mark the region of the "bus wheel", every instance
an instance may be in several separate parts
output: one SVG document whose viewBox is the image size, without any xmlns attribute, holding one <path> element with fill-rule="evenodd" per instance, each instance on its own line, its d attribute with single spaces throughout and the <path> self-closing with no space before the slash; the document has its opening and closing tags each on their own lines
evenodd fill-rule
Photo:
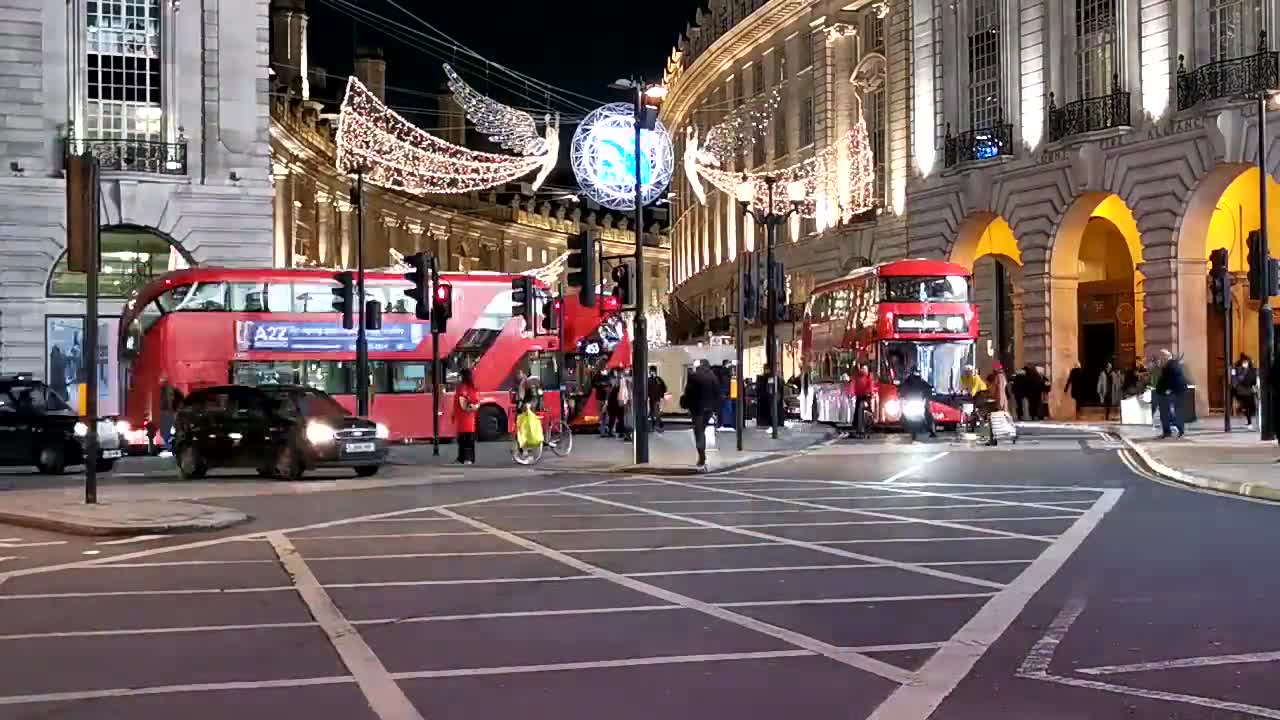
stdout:
<svg viewBox="0 0 1280 720">
<path fill-rule="evenodd" d="M 480 408 L 477 414 L 477 435 L 479 440 L 483 442 L 489 442 L 501 439 L 507 432 L 507 417 L 501 408 L 493 405 L 485 405 Z"/>
</svg>

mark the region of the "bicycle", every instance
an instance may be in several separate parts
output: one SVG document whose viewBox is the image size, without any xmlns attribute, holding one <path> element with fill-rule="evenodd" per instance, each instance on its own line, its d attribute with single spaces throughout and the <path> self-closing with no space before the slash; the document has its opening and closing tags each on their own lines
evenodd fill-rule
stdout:
<svg viewBox="0 0 1280 720">
<path fill-rule="evenodd" d="M 539 462 L 546 448 L 550 448 L 554 454 L 560 457 L 566 457 L 572 452 L 573 436 L 571 428 L 565 421 L 561 420 L 549 424 L 546 413 L 537 413 L 543 428 L 543 442 L 535 448 L 521 448 L 519 440 L 519 432 L 514 433 L 513 439 L 512 458 L 517 464 L 526 465 L 533 465 Z"/>
</svg>

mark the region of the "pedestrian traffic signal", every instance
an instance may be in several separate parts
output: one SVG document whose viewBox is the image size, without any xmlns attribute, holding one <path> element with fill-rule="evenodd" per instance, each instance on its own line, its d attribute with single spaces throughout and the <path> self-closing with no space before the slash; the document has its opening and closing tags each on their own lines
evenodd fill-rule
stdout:
<svg viewBox="0 0 1280 720">
<path fill-rule="evenodd" d="M 431 315 L 430 319 L 432 332 L 438 334 L 446 332 L 448 319 L 452 318 L 452 286 L 448 284 L 436 284 L 433 301 L 431 305 Z"/>
<path fill-rule="evenodd" d="M 742 288 L 741 311 L 744 322 L 753 322 L 759 319 L 760 302 L 760 284 L 756 271 L 755 254 L 748 254 L 743 263 L 743 269 L 741 279 Z"/>
<path fill-rule="evenodd" d="M 1210 273 L 1211 292 L 1213 305 L 1220 310 L 1227 310 L 1231 304 L 1231 277 L 1228 270 L 1228 251 L 1224 249 L 1217 249 L 1210 253 L 1211 268 Z"/>
<path fill-rule="evenodd" d="M 1262 246 L 1261 234 L 1257 229 L 1249 233 L 1247 241 L 1248 265 L 1248 280 L 1250 300 L 1261 300 L 1266 263 L 1263 261 L 1266 255 Z"/>
<path fill-rule="evenodd" d="M 770 279 L 770 299 L 773 305 L 773 320 L 778 321 L 786 320 L 787 296 L 784 267 L 781 262 L 774 262 Z"/>
<path fill-rule="evenodd" d="M 568 244 L 569 254 L 567 260 L 568 273 L 567 282 L 569 286 L 578 288 L 580 303 L 585 307 L 594 307 L 596 296 L 596 274 L 597 260 L 595 240 L 589 231 L 584 231 L 569 239 Z"/>
<path fill-rule="evenodd" d="M 524 319 L 526 331 L 533 328 L 533 309 L 532 305 L 533 295 L 533 281 L 531 277 L 526 275 L 521 275 L 511 280 L 512 296 L 512 316 Z"/>
<path fill-rule="evenodd" d="M 430 315 L 427 288 L 430 281 L 430 258 L 421 252 L 404 258 L 405 263 L 411 267 L 411 271 L 403 276 L 413 285 L 408 289 L 404 290 L 404 295 L 414 301 L 416 317 L 421 320 L 430 320 Z"/>
<path fill-rule="evenodd" d="M 560 297 L 547 297 L 542 305 L 542 311 L 541 326 L 543 330 L 550 333 L 558 330 L 560 326 L 559 319 L 562 305 Z"/>
<path fill-rule="evenodd" d="M 349 330 L 354 327 L 354 312 L 355 274 L 351 271 L 341 271 L 333 275 L 333 279 L 340 285 L 330 290 L 334 297 L 332 304 L 334 312 L 341 314 L 341 323 L 343 328 Z"/>
<path fill-rule="evenodd" d="M 631 278 L 630 267 L 625 262 L 614 267 L 611 272 L 612 279 L 615 284 L 612 294 L 619 302 L 620 307 L 624 307 L 631 304 L 633 295 L 631 283 Z"/>
</svg>

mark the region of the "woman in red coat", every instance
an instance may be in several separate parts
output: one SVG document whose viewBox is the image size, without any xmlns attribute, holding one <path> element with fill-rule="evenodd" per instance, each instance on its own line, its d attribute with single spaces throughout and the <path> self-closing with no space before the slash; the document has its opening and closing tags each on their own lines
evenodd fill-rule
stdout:
<svg viewBox="0 0 1280 720">
<path fill-rule="evenodd" d="M 457 464 L 475 464 L 476 422 L 478 406 L 478 394 L 474 385 L 471 369 L 463 369 L 460 374 L 462 382 L 456 387 L 453 414 L 457 432 L 458 455 Z"/>
</svg>

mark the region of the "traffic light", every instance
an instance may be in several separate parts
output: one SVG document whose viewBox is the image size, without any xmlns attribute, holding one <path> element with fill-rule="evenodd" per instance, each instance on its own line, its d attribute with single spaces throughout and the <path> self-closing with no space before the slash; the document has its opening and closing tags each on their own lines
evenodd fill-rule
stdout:
<svg viewBox="0 0 1280 720">
<path fill-rule="evenodd" d="M 343 328 L 349 330 L 354 327 L 355 297 L 355 273 L 351 271 L 341 271 L 333 275 L 333 279 L 340 285 L 330 290 L 334 297 L 332 304 L 333 311 L 342 315 L 341 323 Z"/>
<path fill-rule="evenodd" d="M 431 305 L 431 329 L 433 333 L 442 334 L 446 332 L 448 319 L 452 318 L 452 286 L 448 284 L 437 284 L 434 293 L 434 301 Z"/>
<path fill-rule="evenodd" d="M 1212 301 L 1214 306 L 1220 310 L 1227 310 L 1231 304 L 1231 279 L 1228 269 L 1228 251 L 1224 249 L 1218 249 L 1211 252 L 1210 257 L 1211 262 L 1210 277 Z"/>
<path fill-rule="evenodd" d="M 743 264 L 743 270 L 741 279 L 742 287 L 742 306 L 741 310 L 744 322 L 753 322 L 760 318 L 760 285 L 753 254 L 749 254 Z"/>
<path fill-rule="evenodd" d="M 621 307 L 627 306 L 631 304 L 633 295 L 631 281 L 630 267 L 625 262 L 614 267 L 611 272 L 612 279 L 615 284 L 613 295 L 618 300 Z"/>
<path fill-rule="evenodd" d="M 596 296 L 596 277 L 597 261 L 595 241 L 589 231 L 584 231 L 568 240 L 569 255 L 567 259 L 568 270 L 567 285 L 579 288 L 579 301 L 585 307 L 594 307 Z"/>
<path fill-rule="evenodd" d="M 773 316 L 775 321 L 786 321 L 787 297 L 784 268 L 781 262 L 775 261 L 770 279 L 770 297 L 774 307 Z"/>
<path fill-rule="evenodd" d="M 1265 254 L 1262 247 L 1261 234 L 1257 229 L 1249 233 L 1247 241 L 1248 265 L 1248 279 L 1250 300 L 1260 300 L 1262 295 L 1263 283 L 1264 262 Z"/>
<path fill-rule="evenodd" d="M 525 274 L 512 279 L 511 283 L 512 291 L 512 316 L 522 318 L 525 324 L 525 330 L 533 329 L 533 279 Z"/>
<path fill-rule="evenodd" d="M 365 303 L 364 318 L 365 330 L 380 330 L 382 327 L 382 306 L 380 302 L 376 300 L 367 300 Z"/>
<path fill-rule="evenodd" d="M 557 297 L 547 297 L 542 305 L 542 310 L 541 326 L 544 331 L 549 332 L 557 331 L 560 327 L 559 318 L 561 312 L 562 302 L 561 298 Z"/>
<path fill-rule="evenodd" d="M 417 318 L 421 320 L 429 320 L 431 316 L 429 308 L 427 288 L 430 280 L 430 260 L 423 252 L 405 257 L 404 262 L 412 268 L 410 272 L 405 274 L 404 278 L 412 283 L 412 287 L 404 291 L 404 295 L 415 302 L 415 313 Z"/>
</svg>

